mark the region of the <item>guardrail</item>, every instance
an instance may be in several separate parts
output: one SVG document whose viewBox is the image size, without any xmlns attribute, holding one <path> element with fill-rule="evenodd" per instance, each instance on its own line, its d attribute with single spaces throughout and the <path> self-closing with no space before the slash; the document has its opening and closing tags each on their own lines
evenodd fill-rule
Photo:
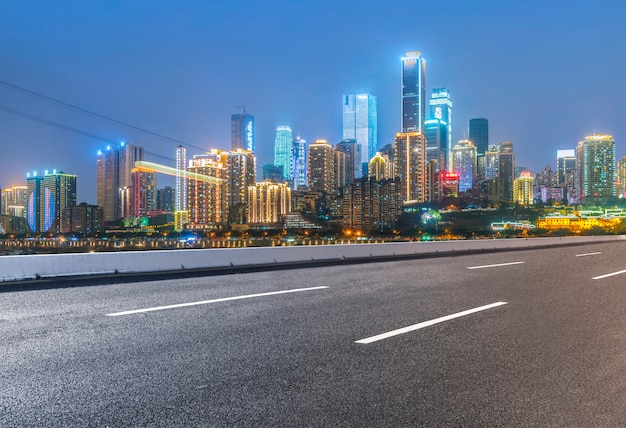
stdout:
<svg viewBox="0 0 626 428">
<path fill-rule="evenodd" d="M 0 282 L 71 276 L 166 272 L 194 269 L 213 269 L 231 267 L 243 267 L 282 264 L 379 258 L 416 256 L 435 253 L 446 255 L 457 252 L 520 249 L 538 247 L 572 245 L 623 240 L 626 236 L 587 236 L 582 237 L 491 239 L 426 242 L 408 242 L 377 244 L 303 246 L 270 247 L 256 248 L 202 249 L 137 251 L 97 253 L 22 255 L 0 256 Z"/>
</svg>

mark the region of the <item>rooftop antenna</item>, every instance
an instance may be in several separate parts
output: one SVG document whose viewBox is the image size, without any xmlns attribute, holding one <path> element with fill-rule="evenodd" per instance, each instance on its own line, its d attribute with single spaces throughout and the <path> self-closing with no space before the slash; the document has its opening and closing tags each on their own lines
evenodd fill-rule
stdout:
<svg viewBox="0 0 626 428">
<path fill-rule="evenodd" d="M 236 106 L 237 109 L 242 109 L 242 113 L 245 117 L 246 113 L 246 106 Z"/>
</svg>

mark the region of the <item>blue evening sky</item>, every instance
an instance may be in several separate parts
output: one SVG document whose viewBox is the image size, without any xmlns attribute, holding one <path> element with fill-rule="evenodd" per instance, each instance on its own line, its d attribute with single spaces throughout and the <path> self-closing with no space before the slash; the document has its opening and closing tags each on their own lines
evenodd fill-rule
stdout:
<svg viewBox="0 0 626 428">
<path fill-rule="evenodd" d="M 148 160 L 172 165 L 176 144 L 100 120 L 9 88 L 5 84 L 15 85 L 192 145 L 190 155 L 202 148 L 230 148 L 230 116 L 242 104 L 256 117 L 258 165 L 272 163 L 275 126 L 287 124 L 309 142 L 322 138 L 334 144 L 341 140 L 341 96 L 346 93 L 369 92 L 378 96 L 380 145 L 392 142 L 400 124 L 400 57 L 407 51 L 419 49 L 427 60 L 427 89 L 449 87 L 453 98 L 453 140 L 464 137 L 470 117 L 489 118 L 491 144 L 513 141 L 517 164 L 536 171 L 555 164 L 556 150 L 574 148 L 579 140 L 594 132 L 614 134 L 618 158 L 626 154 L 626 3 L 620 0 L 434 1 L 261 0 L 151 1 L 4 1 L 0 2 L 0 175 L 0 187 L 24 184 L 27 171 L 59 170 L 78 175 L 79 201 L 95 203 L 95 155 L 109 142 L 132 141 L 146 148 Z M 159 186 L 169 184 L 170 178 L 159 177 Z"/>
</svg>

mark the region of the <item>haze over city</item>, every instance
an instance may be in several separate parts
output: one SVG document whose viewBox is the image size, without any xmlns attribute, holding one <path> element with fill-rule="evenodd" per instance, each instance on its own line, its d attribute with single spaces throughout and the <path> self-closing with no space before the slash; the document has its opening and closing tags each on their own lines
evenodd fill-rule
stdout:
<svg viewBox="0 0 626 428">
<path fill-rule="evenodd" d="M 95 203 L 95 162 L 97 150 L 109 144 L 127 140 L 146 147 L 146 159 L 172 165 L 176 143 L 81 114 L 8 87 L 14 85 L 186 143 L 192 155 L 211 148 L 230 149 L 230 116 L 243 106 L 255 116 L 257 165 L 272 163 L 275 127 L 286 124 L 310 143 L 321 137 L 334 144 L 341 140 L 341 95 L 369 92 L 378 97 L 379 146 L 391 143 L 400 126 L 400 57 L 408 51 L 419 50 L 426 60 L 427 97 L 432 88 L 449 88 L 453 104 L 453 144 L 465 135 L 469 118 L 489 118 L 491 144 L 513 141 L 517 165 L 537 171 L 555 163 L 557 149 L 573 149 L 585 136 L 596 132 L 614 135 L 618 159 L 626 153 L 624 142 L 626 108 L 620 101 L 626 89 L 622 71 L 626 65 L 621 45 L 626 32 L 620 20 L 626 7 L 618 1 L 548 3 L 533 1 L 517 4 L 492 1 L 431 3 L 399 1 L 381 8 L 379 2 L 235 1 L 230 2 L 190 2 L 174 7 L 164 2 L 45 3 L 36 6 L 14 2 L 0 13 L 0 35 L 7 42 L 0 47 L 0 119 L 6 151 L 0 159 L 0 187 L 24 183 L 27 172 L 57 169 L 78 176 L 78 200 Z"/>
</svg>

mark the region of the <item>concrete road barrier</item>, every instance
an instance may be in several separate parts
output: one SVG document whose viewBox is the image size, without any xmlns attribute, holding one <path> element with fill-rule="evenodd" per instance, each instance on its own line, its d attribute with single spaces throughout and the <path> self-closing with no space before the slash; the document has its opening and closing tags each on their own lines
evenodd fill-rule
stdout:
<svg viewBox="0 0 626 428">
<path fill-rule="evenodd" d="M 299 246 L 244 248 L 131 251 L 100 253 L 57 254 L 35 255 L 0 256 L 0 282 L 71 276 L 160 272 L 198 269 L 270 265 L 314 261 L 350 260 L 383 257 L 405 256 L 435 253 L 448 254 L 458 252 L 532 248 L 533 247 L 570 245 L 621 240 L 626 239 L 626 236 L 589 236 L 578 237 L 495 239 L 425 242 L 403 242 L 378 244 Z"/>
</svg>

